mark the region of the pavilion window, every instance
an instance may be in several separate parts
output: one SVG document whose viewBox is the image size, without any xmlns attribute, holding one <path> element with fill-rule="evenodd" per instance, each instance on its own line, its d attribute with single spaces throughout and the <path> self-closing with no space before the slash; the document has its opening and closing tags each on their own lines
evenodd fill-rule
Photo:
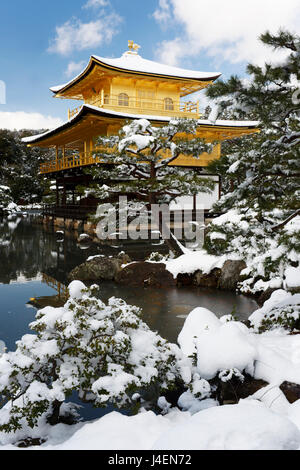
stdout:
<svg viewBox="0 0 300 470">
<path fill-rule="evenodd" d="M 170 98 L 165 98 L 164 101 L 164 109 L 167 110 L 173 111 L 174 109 L 174 104 L 172 99 Z"/>
<path fill-rule="evenodd" d="M 118 105 L 121 106 L 129 106 L 129 96 L 127 94 L 123 93 L 121 93 L 120 95 L 119 93 L 118 100 Z"/>
<path fill-rule="evenodd" d="M 143 89 L 138 89 L 137 91 L 137 95 L 136 106 L 138 107 L 142 107 L 150 109 L 151 109 L 156 106 L 155 105 L 154 100 L 155 102 L 155 92 L 151 90 Z"/>
<path fill-rule="evenodd" d="M 105 94 L 104 97 L 104 104 L 109 104 L 110 99 L 109 94 Z"/>
</svg>

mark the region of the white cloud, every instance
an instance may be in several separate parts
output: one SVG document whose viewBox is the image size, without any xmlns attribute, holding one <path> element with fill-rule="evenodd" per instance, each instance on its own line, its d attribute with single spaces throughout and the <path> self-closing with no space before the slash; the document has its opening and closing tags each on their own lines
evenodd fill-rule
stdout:
<svg viewBox="0 0 300 470">
<path fill-rule="evenodd" d="M 30 129 L 51 129 L 56 127 L 62 124 L 63 122 L 60 118 L 56 118 L 51 116 L 45 116 L 39 113 L 29 113 L 22 111 L 18 111 L 16 112 L 0 112 L 0 128 L 3 129 L 15 130 Z"/>
<path fill-rule="evenodd" d="M 78 19 L 74 18 L 66 22 L 62 25 L 56 27 L 56 36 L 48 50 L 48 51 L 63 55 L 67 55 L 76 50 L 82 50 L 97 47 L 104 43 L 109 43 L 114 35 L 118 32 L 117 27 L 121 20 L 121 19 L 117 14 L 113 13 L 104 17 L 85 23 Z"/>
<path fill-rule="evenodd" d="M 107 0 L 89 0 L 84 4 L 83 8 L 93 8 L 104 7 L 108 5 L 109 3 L 109 1 Z"/>
<path fill-rule="evenodd" d="M 178 35 L 172 40 L 161 43 L 158 49 L 158 57 L 166 63 L 174 65 L 178 64 L 182 58 L 194 56 L 204 53 L 214 58 L 216 62 L 225 62 L 238 63 L 246 61 L 261 64 L 274 57 L 278 59 L 279 55 L 263 45 L 258 40 L 258 36 L 267 30 L 276 33 L 279 28 L 289 29 L 293 32 L 299 28 L 300 16 L 299 0 L 255 0 L 248 2 L 239 2 L 235 0 L 216 0 L 212 3 L 201 0 L 160 0 L 158 7 L 154 14 L 155 19 L 160 22 L 167 22 L 173 26 L 182 29 L 182 34 Z"/>
<path fill-rule="evenodd" d="M 158 8 L 154 11 L 153 16 L 157 21 L 163 24 L 167 23 L 171 18 L 171 7 L 167 0 L 159 0 L 159 4 Z"/>
<path fill-rule="evenodd" d="M 82 8 L 96 8 L 107 7 L 105 6 L 109 5 L 109 1 L 107 0 L 88 0 L 83 6 Z"/>
<path fill-rule="evenodd" d="M 65 70 L 65 75 L 68 77 L 72 77 L 78 74 L 83 70 L 85 65 L 86 65 L 86 61 L 74 62 L 73 61 L 69 63 L 66 72 Z"/>
</svg>

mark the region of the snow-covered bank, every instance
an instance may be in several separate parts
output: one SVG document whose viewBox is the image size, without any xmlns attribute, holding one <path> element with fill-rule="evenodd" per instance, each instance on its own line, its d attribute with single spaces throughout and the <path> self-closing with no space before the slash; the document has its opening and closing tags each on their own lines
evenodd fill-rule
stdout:
<svg viewBox="0 0 300 470">
<path fill-rule="evenodd" d="M 156 415 L 151 411 L 144 411 L 135 416 L 126 416 L 116 412 L 111 413 L 95 421 L 70 427 L 63 425 L 58 425 L 50 430 L 48 441 L 40 446 L 38 450 L 166 450 L 174 450 L 179 449 L 196 450 L 297 450 L 300 445 L 300 431 L 296 423 L 300 425 L 299 421 L 300 409 L 299 403 L 289 406 L 285 413 L 279 413 L 272 410 L 256 399 L 242 400 L 238 405 L 228 405 L 206 409 L 193 415 L 173 408 L 166 416 Z M 3 450 L 14 448 L 8 445 L 2 447 Z M 294 421 L 290 415 L 295 415 Z"/>
<path fill-rule="evenodd" d="M 205 250 L 201 250 L 197 251 L 190 251 L 184 254 L 177 258 L 171 259 L 166 262 L 166 269 L 173 274 L 175 279 L 179 274 L 192 274 L 199 270 L 206 274 L 210 272 L 215 268 L 222 268 L 225 262 L 225 261 L 230 258 L 226 255 L 220 256 L 216 256 L 208 254 Z M 238 259 L 238 257 L 234 255 L 229 259 Z"/>
<path fill-rule="evenodd" d="M 190 275 L 193 279 L 192 284 L 226 289 L 226 283 L 219 282 L 224 273 L 227 278 L 231 276 L 236 279 L 228 285 L 230 289 L 238 289 L 241 293 L 259 295 L 268 290 L 283 289 L 293 292 L 300 291 L 300 258 L 297 246 L 300 230 L 300 216 L 296 217 L 288 222 L 280 235 L 271 231 L 264 230 L 258 227 L 254 212 L 248 211 L 247 216 L 237 210 L 231 210 L 215 219 L 208 228 L 205 244 L 205 248 L 197 251 L 191 251 L 185 248 L 183 254 L 177 258 L 157 260 L 166 264 L 166 270 L 170 272 L 175 279 L 182 275 Z M 214 285 L 210 284 L 215 277 Z M 198 272 L 201 278 L 200 283 L 199 279 Z"/>
<path fill-rule="evenodd" d="M 154 444 L 154 449 L 165 450 L 178 450 L 182 449 L 199 450 L 290 450 L 299 448 L 300 440 L 300 432 L 294 423 L 285 416 L 275 413 L 256 400 L 243 400 L 238 404 L 211 408 L 200 412 L 194 415 L 186 422 L 169 430 Z"/>
</svg>

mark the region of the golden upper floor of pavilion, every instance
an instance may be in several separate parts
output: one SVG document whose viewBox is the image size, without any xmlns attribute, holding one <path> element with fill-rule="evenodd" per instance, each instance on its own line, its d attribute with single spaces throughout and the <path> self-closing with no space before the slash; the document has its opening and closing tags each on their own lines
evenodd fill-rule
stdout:
<svg viewBox="0 0 300 470">
<path fill-rule="evenodd" d="M 140 114 L 200 118 L 199 103 L 180 99 L 206 87 L 219 77 L 220 73 L 193 71 L 162 64 L 142 58 L 137 51 L 139 47 L 129 40 L 129 50 L 119 58 L 108 59 L 93 55 L 85 69 L 76 77 L 66 84 L 49 88 L 56 98 L 80 100 L 86 104 L 113 111 Z M 69 111 L 68 118 L 73 118 L 80 110 L 79 106 L 73 111 Z"/>
<path fill-rule="evenodd" d="M 180 155 L 173 164 L 177 166 L 204 167 L 211 161 L 220 157 L 222 141 L 258 132 L 256 121 L 212 121 L 200 117 L 199 103 L 181 101 L 181 98 L 206 87 L 219 77 L 220 73 L 199 72 L 168 66 L 144 59 L 137 53 L 138 46 L 129 41 L 129 50 L 119 59 L 108 59 L 92 56 L 86 68 L 76 77 L 66 84 L 50 88 L 56 97 L 84 101 L 74 112 L 69 112 L 68 120 L 57 127 L 41 134 L 21 139 L 30 147 L 55 148 L 56 157 L 41 164 L 40 174 L 52 173 L 74 169 L 103 162 L 98 154 L 97 137 L 116 135 L 127 120 L 148 119 L 154 127 L 168 124 L 174 117 L 193 118 L 197 120 L 198 126 L 196 136 L 208 142 L 217 142 L 211 155 L 204 153 L 196 159 L 190 156 Z"/>
</svg>

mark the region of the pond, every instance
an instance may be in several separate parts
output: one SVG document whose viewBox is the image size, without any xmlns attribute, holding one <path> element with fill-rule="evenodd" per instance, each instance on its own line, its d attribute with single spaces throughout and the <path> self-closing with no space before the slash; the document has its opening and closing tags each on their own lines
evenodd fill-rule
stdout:
<svg viewBox="0 0 300 470">
<path fill-rule="evenodd" d="M 63 241 L 59 240 L 53 228 L 46 228 L 39 224 L 35 215 L 22 218 L 9 219 L 0 219 L 0 340 L 4 341 L 8 350 L 15 350 L 15 343 L 23 335 L 31 332 L 27 325 L 35 319 L 36 309 L 30 304 L 30 299 L 35 298 L 40 305 L 60 305 L 63 301 L 62 292 L 68 283 L 67 278 L 68 274 L 74 267 L 83 262 L 89 257 L 97 254 L 114 255 L 124 250 L 135 260 L 142 259 L 153 251 L 158 251 L 164 247 L 152 245 L 148 246 L 136 243 L 125 246 L 101 245 L 80 246 L 74 233 L 66 233 Z M 244 320 L 258 307 L 254 300 L 234 293 L 194 287 L 168 288 L 138 288 L 119 286 L 112 282 L 103 282 L 100 286 L 101 299 L 105 301 L 112 296 L 123 298 L 127 303 L 136 305 L 142 308 L 144 321 L 154 330 L 170 341 L 175 342 L 186 317 L 193 308 L 200 306 L 211 310 L 219 317 L 234 310 L 237 317 Z M 59 290 L 62 296 L 57 296 Z"/>
</svg>

